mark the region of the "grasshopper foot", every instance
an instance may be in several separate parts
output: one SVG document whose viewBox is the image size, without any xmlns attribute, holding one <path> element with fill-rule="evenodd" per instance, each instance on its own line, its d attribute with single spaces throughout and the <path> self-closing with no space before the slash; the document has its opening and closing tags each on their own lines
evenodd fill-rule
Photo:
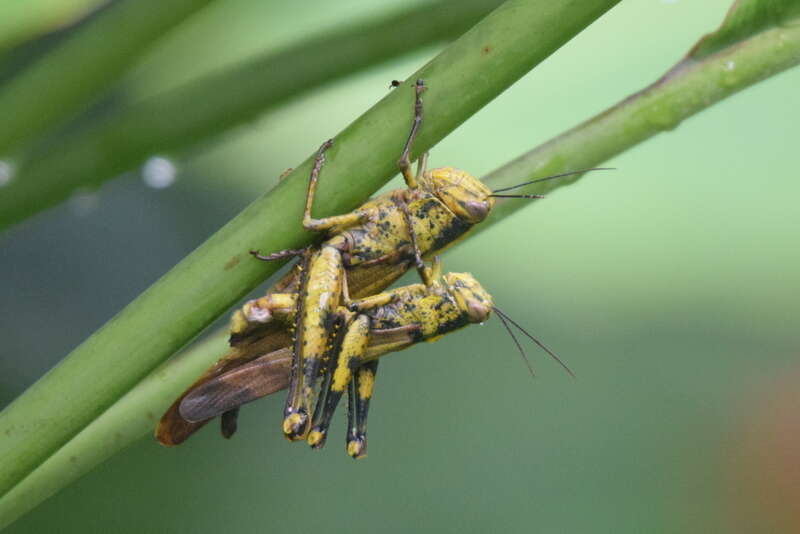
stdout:
<svg viewBox="0 0 800 534">
<path fill-rule="evenodd" d="M 325 445 L 327 438 L 327 431 L 319 426 L 315 426 L 308 435 L 307 439 L 307 443 L 314 449 L 321 449 Z"/>
<path fill-rule="evenodd" d="M 308 431 L 309 418 L 305 410 L 297 410 L 289 413 L 284 419 L 282 427 L 285 437 L 290 441 L 296 441 L 304 439 Z"/>
<path fill-rule="evenodd" d="M 354 459 L 359 459 L 367 457 L 367 446 L 365 437 L 361 436 L 361 437 L 350 436 L 346 446 L 347 454 Z"/>
</svg>

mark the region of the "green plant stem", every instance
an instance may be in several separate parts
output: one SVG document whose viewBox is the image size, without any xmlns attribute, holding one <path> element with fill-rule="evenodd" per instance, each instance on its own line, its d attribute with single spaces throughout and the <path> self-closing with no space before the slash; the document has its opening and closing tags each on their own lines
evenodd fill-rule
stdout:
<svg viewBox="0 0 800 534">
<path fill-rule="evenodd" d="M 277 250 L 301 246 L 312 238 L 299 227 L 311 162 L 309 158 L 268 194 L 253 203 L 73 351 L 0 414 L 0 492 L 5 493 L 89 424 L 149 373 L 278 267 L 249 260 L 248 249 Z M 415 154 L 425 151 L 617 2 L 617 0 L 578 0 L 558 2 L 547 0 L 510 0 L 497 9 L 411 77 L 425 79 L 430 86 L 424 97 L 430 111 L 417 141 Z M 393 91 L 336 137 L 318 191 L 320 213 L 344 213 L 359 204 L 396 173 L 397 150 L 405 141 L 411 122 L 410 112 L 413 100 L 412 79 Z"/>
<path fill-rule="evenodd" d="M 505 187 L 536 178 L 571 170 L 594 167 L 627 149 L 661 132 L 673 130 L 685 119 L 721 100 L 749 86 L 794 66 L 800 64 L 800 24 L 772 28 L 754 35 L 746 40 L 735 42 L 711 55 L 704 55 L 699 61 L 690 54 L 652 85 L 620 102 L 606 111 L 523 155 L 489 174 L 485 181 L 493 188 Z M 578 176 L 539 183 L 517 192 L 524 193 L 544 193 L 575 182 L 582 176 Z M 503 202 L 492 212 L 492 217 L 502 218 L 524 206 L 517 202 Z"/>
<path fill-rule="evenodd" d="M 755 82 L 800 62 L 800 27 L 792 29 L 771 30 L 698 63 L 674 69 L 664 78 L 592 119 L 540 146 L 488 175 L 488 180 L 498 187 L 537 177 L 550 165 L 562 165 L 567 169 L 597 164 L 663 130 L 663 125 L 653 129 L 651 120 L 632 130 L 636 135 L 626 135 L 626 131 L 638 124 L 653 103 L 669 103 L 685 118 Z M 0 500 L 0 527 L 18 517 L 52 494 L 146 433 L 152 433 L 156 419 L 179 393 L 224 352 L 226 332 L 218 332 L 201 345 L 168 362 L 129 393 L 51 457 Z M 735 85 L 719 84 L 720 65 L 727 67 L 729 61 L 737 62 L 752 73 Z M 485 223 L 485 228 L 507 216 L 518 206 L 529 206 L 525 203 L 506 202 L 497 208 L 498 215 Z M 530 188 L 541 192 L 560 186 L 562 179 Z M 694 102 L 698 91 L 704 106 L 684 105 L 685 101 Z"/>
<path fill-rule="evenodd" d="M 33 152 L 18 162 L 15 180 L 0 192 L 0 230 L 62 201 L 79 188 L 93 188 L 137 166 L 152 154 L 176 152 L 249 121 L 255 116 L 323 83 L 433 43 L 456 38 L 500 4 L 500 0 L 444 0 L 431 4 L 425 4 L 367 22 L 362 21 L 301 43 L 286 50 L 247 62 L 228 70 L 201 78 L 178 88 L 131 105 L 118 112 L 97 120 L 86 128 L 56 143 L 49 143 L 46 153 Z"/>
<path fill-rule="evenodd" d="M 0 54 L 4 53 L 11 48 L 61 26 L 74 22 L 88 12 L 96 8 L 103 0 L 62 0 L 55 2 L 48 0 L 33 0 L 15 1 L 0 2 Z"/>
<path fill-rule="evenodd" d="M 46 130 L 81 111 L 146 52 L 158 38 L 201 8 L 212 0 L 138 0 L 133 2 L 119 2 L 110 6 L 59 46 L 0 88 L 0 115 L 3 119 L 3 126 L 0 130 L 0 154 L 7 155 Z"/>
<path fill-rule="evenodd" d="M 227 337 L 225 332 L 219 332 L 168 362 L 146 378 L 65 445 L 44 461 L 36 470 L 17 485 L 0 500 L 0 530 L 39 504 L 48 497 L 138 439 L 153 429 L 161 414 L 174 399 L 175 392 L 183 389 L 205 370 L 209 363 L 214 361 L 227 349 Z"/>
</svg>

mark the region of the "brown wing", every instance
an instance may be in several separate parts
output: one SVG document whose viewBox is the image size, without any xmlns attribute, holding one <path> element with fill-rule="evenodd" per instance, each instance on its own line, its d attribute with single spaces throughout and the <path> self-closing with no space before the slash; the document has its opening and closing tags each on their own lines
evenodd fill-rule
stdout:
<svg viewBox="0 0 800 534">
<path fill-rule="evenodd" d="M 234 410 L 240 406 L 279 391 L 288 387 L 292 358 L 290 349 L 282 348 L 226 372 L 198 386 L 185 395 L 179 406 L 179 412 L 182 418 L 189 422 L 201 422 Z M 388 352 L 396 351 L 411 345 L 421 336 L 420 329 L 416 324 L 392 329 L 378 329 L 370 331 L 370 343 L 367 353 L 367 359 L 373 359 Z"/>
<path fill-rule="evenodd" d="M 292 355 L 287 347 L 258 358 L 223 374 L 197 387 L 184 397 L 179 406 L 180 415 L 188 422 L 201 422 L 230 411 L 242 405 L 288 387 Z"/>
<path fill-rule="evenodd" d="M 184 398 L 197 388 L 223 374 L 269 353 L 290 346 L 292 339 L 287 325 L 273 322 L 262 325 L 255 325 L 246 332 L 230 339 L 231 349 L 178 397 L 163 415 L 155 431 L 155 435 L 159 442 L 167 446 L 174 446 L 182 443 L 196 431 L 207 423 L 209 419 L 192 422 L 187 421 L 181 417 L 179 407 Z M 269 293 L 282 293 L 296 291 L 299 279 L 297 264 L 269 289 Z M 227 421 L 223 421 L 223 433 L 230 437 L 230 429 L 235 427 L 235 414 L 230 414 Z"/>
<path fill-rule="evenodd" d="M 156 436 L 161 443 L 168 446 L 179 445 L 214 417 L 228 412 L 241 405 L 286 388 L 288 384 L 291 361 L 291 353 L 288 347 L 289 339 L 287 333 L 283 346 L 269 351 L 270 343 L 279 343 L 277 331 L 270 336 L 251 341 L 248 345 L 248 352 L 239 353 L 240 348 L 234 348 L 222 359 L 191 386 L 175 401 L 162 418 L 156 431 Z M 370 344 L 366 355 L 367 359 L 373 359 L 389 352 L 400 350 L 413 344 L 419 337 L 419 328 L 416 324 L 398 328 L 374 330 L 370 331 Z M 235 429 L 235 414 L 228 414 L 227 426 Z M 228 438 L 233 433 L 230 429 L 226 432 L 223 424 L 223 432 Z M 246 357 L 256 353 L 262 353 L 260 357 L 250 358 Z"/>
<path fill-rule="evenodd" d="M 179 404 L 179 413 L 184 420 L 191 423 L 202 422 L 235 409 L 242 405 L 274 393 L 288 387 L 292 358 L 291 351 L 287 348 L 282 348 L 225 372 L 192 389 Z M 367 359 L 376 358 L 386 353 L 402 349 L 414 343 L 420 336 L 420 329 L 415 324 L 391 329 L 371 330 L 370 335 L 370 343 L 367 353 Z"/>
<path fill-rule="evenodd" d="M 179 445 L 209 420 L 191 422 L 187 421 L 181 417 L 179 407 L 184 398 L 194 390 L 217 377 L 231 370 L 239 367 L 262 356 L 290 346 L 291 342 L 291 337 L 287 329 L 281 325 L 275 324 L 261 330 L 259 336 L 243 339 L 215 364 L 181 394 L 163 415 L 156 429 L 155 435 L 159 442 L 168 446 Z"/>
<path fill-rule="evenodd" d="M 178 397 L 163 415 L 156 429 L 155 435 L 159 442 L 167 446 L 179 445 L 211 419 L 192 422 L 184 420 L 180 413 L 180 404 L 192 391 L 229 371 L 275 351 L 291 346 L 291 337 L 287 325 L 275 323 L 253 326 L 243 334 L 231 339 L 231 350 Z M 408 267 L 407 262 L 396 264 L 376 264 L 352 267 L 347 272 L 349 292 L 352 298 L 362 298 L 382 291 L 404 274 Z M 367 353 L 369 358 L 377 357 L 387 352 L 407 347 L 411 343 L 407 328 L 405 333 L 397 332 L 386 334 L 377 334 L 378 344 Z M 269 289 L 268 293 L 296 291 L 299 278 L 297 268 L 293 268 Z M 230 428 L 235 427 L 235 414 L 230 414 L 227 423 L 229 428 L 227 432 L 223 421 L 223 433 L 230 434 Z M 394 341 L 389 343 L 389 337 L 393 337 Z"/>
<path fill-rule="evenodd" d="M 349 293 L 351 298 L 362 298 L 376 294 L 383 291 L 403 275 L 407 270 L 410 262 L 402 262 L 398 264 L 386 263 L 378 263 L 366 265 L 359 265 L 348 268 L 347 273 L 348 287 Z"/>
</svg>

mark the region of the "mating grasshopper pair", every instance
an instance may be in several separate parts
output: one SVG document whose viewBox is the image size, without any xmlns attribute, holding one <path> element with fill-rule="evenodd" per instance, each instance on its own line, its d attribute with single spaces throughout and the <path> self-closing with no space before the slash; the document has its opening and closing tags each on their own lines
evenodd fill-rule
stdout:
<svg viewBox="0 0 800 534">
<path fill-rule="evenodd" d="M 413 284 L 361 299 L 352 300 L 347 307 L 340 305 L 329 333 L 331 338 L 322 360 L 322 383 L 311 421 L 311 428 L 291 437 L 306 439 L 313 448 L 324 446 L 332 416 L 345 390 L 349 393 L 347 452 L 356 459 L 366 454 L 366 422 L 379 356 L 405 348 L 421 341 L 430 341 L 470 324 L 486 321 L 493 308 L 491 297 L 469 273 L 441 274 L 437 261 L 427 274 L 428 284 Z M 290 390 L 287 407 L 296 399 L 291 395 L 298 391 L 296 384 L 297 354 L 296 348 L 294 362 L 289 368 L 286 351 L 278 351 L 217 377 L 197 388 L 184 398 L 180 406 L 180 415 L 189 420 L 205 420 L 288 385 Z M 302 306 L 300 294 L 284 294 L 278 298 L 296 302 L 297 308 L 289 307 L 280 320 L 290 321 L 301 316 Z M 263 376 L 269 376 L 269 384 L 264 383 Z M 303 334 L 297 331 L 296 336 L 299 341 Z"/>
<path fill-rule="evenodd" d="M 286 386 L 286 347 L 291 343 L 289 332 L 296 324 L 288 382 L 289 390 L 282 429 L 289 439 L 306 439 L 315 447 L 323 445 L 331 415 L 346 386 L 350 392 L 348 451 L 355 458 L 363 455 L 365 447 L 366 415 L 377 363 L 376 357 L 423 340 L 430 340 L 473 322 L 483 322 L 493 307 L 490 296 L 470 275 L 450 273 L 441 278 L 437 264 L 429 270 L 422 258 L 447 246 L 489 215 L 496 197 L 541 198 L 537 195 L 501 195 L 510 188 L 493 192 L 466 172 L 451 168 L 426 170 L 427 153 L 420 158 L 416 175 L 411 172 L 410 149 L 422 121 L 422 80 L 415 83 L 414 121 L 399 162 L 407 187 L 372 199 L 350 214 L 317 219 L 311 217 L 315 189 L 331 140 L 321 146 L 311 173 L 303 223 L 308 230 L 329 231 L 330 238 L 313 251 L 293 250 L 257 257 L 266 261 L 304 254 L 304 259 L 264 297 L 251 301 L 233 315 L 231 330 L 232 350 L 182 395 L 164 415 L 156 434 L 163 444 L 178 444 L 213 416 L 222 414 L 222 433 L 228 437 L 235 431 L 237 406 Z M 424 283 L 379 293 L 413 265 L 417 269 Z M 312 410 L 315 383 L 321 372 L 325 380 L 316 407 Z"/>
</svg>

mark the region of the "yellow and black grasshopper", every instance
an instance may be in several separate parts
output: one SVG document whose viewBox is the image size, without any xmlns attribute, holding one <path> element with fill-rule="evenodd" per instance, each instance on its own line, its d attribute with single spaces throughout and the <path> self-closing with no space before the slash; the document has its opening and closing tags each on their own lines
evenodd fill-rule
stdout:
<svg viewBox="0 0 800 534">
<path fill-rule="evenodd" d="M 323 144 L 317 154 L 310 178 L 303 223 L 307 229 L 328 231 L 330 237 L 319 248 L 309 267 L 309 284 L 303 299 L 304 316 L 299 318 L 300 344 L 295 370 L 298 374 L 297 389 L 286 409 L 284 428 L 288 437 L 301 438 L 308 429 L 308 415 L 319 364 L 330 339 L 334 311 L 341 303 L 345 287 L 352 298 L 363 298 L 383 290 L 414 264 L 425 282 L 425 270 L 422 258 L 451 244 L 488 216 L 493 206 L 495 197 L 540 198 L 540 195 L 507 195 L 503 192 L 537 182 L 586 171 L 577 171 L 526 182 L 494 192 L 466 172 L 451 168 L 426 170 L 427 153 L 420 158 L 416 175 L 410 171 L 409 152 L 422 120 L 422 94 L 426 85 L 419 79 L 415 85 L 414 122 L 398 163 L 409 188 L 388 193 L 369 201 L 350 214 L 313 220 L 311 213 L 316 186 L 330 141 Z M 183 441 L 204 423 L 187 422 L 180 416 L 179 407 L 182 398 L 202 384 L 253 359 L 291 344 L 290 325 L 280 320 L 280 311 L 286 306 L 275 295 L 299 291 L 300 272 L 297 266 L 262 298 L 250 302 L 233 316 L 231 332 L 232 351 L 211 368 L 176 400 L 162 418 L 155 436 L 165 445 L 174 445 Z M 260 259 L 271 260 L 298 255 L 303 252 L 289 250 L 265 256 L 254 253 Z M 223 435 L 229 435 L 228 428 L 235 426 L 235 411 L 222 417 Z"/>
<path fill-rule="evenodd" d="M 421 79 L 415 83 L 414 122 L 399 161 L 399 166 L 408 187 L 376 197 L 351 213 L 319 219 L 313 218 L 311 212 L 320 171 L 325 161 L 325 153 L 334 141 L 328 141 L 319 148 L 311 174 L 303 219 L 303 226 L 309 230 L 330 232 L 330 237 L 321 244 L 310 260 L 307 284 L 302 297 L 302 314 L 298 315 L 293 376 L 285 411 L 283 429 L 288 439 L 303 439 L 308 432 L 309 418 L 320 363 L 330 342 L 336 309 L 347 296 L 348 270 L 361 266 L 384 264 L 406 266 L 396 272 L 405 271 L 411 263 L 415 265 L 424 283 L 428 284 L 423 257 L 452 243 L 488 216 L 497 197 L 542 198 L 538 195 L 505 195 L 492 191 L 479 180 L 464 171 L 449 167 L 426 170 L 427 153 L 420 158 L 416 174 L 412 173 L 409 152 L 423 119 L 422 93 L 426 87 Z M 272 312 L 269 305 L 284 306 L 283 301 L 260 305 L 242 313 L 233 324 L 234 335 L 252 323 L 271 320 Z M 289 250 L 266 256 L 255 254 L 259 259 L 272 260 L 302 253 Z"/>
<path fill-rule="evenodd" d="M 331 419 L 344 391 L 348 389 L 347 453 L 358 459 L 366 454 L 367 414 L 372 393 L 379 356 L 406 348 L 421 341 L 433 341 L 444 335 L 474 323 L 484 323 L 494 310 L 511 334 L 506 316 L 495 307 L 489 293 L 469 273 L 449 273 L 442 276 L 437 260 L 432 270 L 426 268 L 426 283 L 413 284 L 346 303 L 336 309 L 332 340 L 322 359 L 322 384 L 312 417 L 311 430 L 304 437 L 313 448 L 324 446 Z M 236 410 L 239 406 L 288 386 L 291 392 L 296 380 L 290 350 L 280 349 L 218 376 L 191 391 L 182 401 L 179 410 L 185 420 L 198 422 Z M 275 295 L 288 305 L 280 312 L 283 319 L 289 321 L 302 314 L 302 303 L 298 293 Z M 529 334 L 521 330 L 554 357 L 555 355 Z M 523 350 L 512 333 L 515 343 Z"/>
</svg>

